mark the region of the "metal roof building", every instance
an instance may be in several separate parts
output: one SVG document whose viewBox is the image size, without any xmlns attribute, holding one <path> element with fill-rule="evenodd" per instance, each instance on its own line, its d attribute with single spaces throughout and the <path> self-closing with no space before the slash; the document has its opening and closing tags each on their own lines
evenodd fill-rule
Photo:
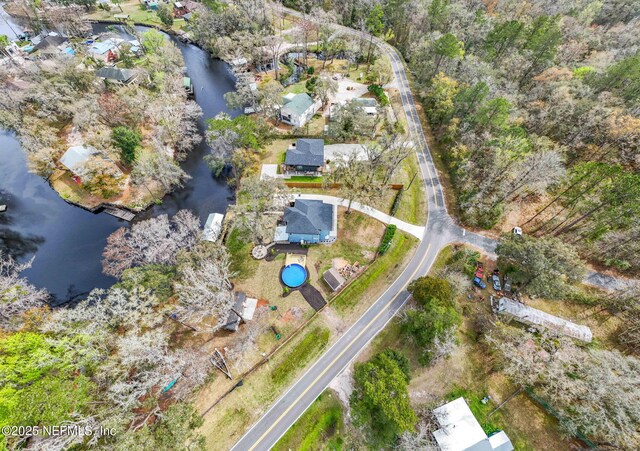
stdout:
<svg viewBox="0 0 640 451">
<path fill-rule="evenodd" d="M 92 156 L 98 153 L 97 149 L 89 146 L 73 146 L 66 151 L 60 159 L 60 162 L 73 173 L 78 176 L 82 176 L 84 165 Z"/>
<path fill-rule="evenodd" d="M 500 431 L 488 437 L 475 417 L 464 399 L 460 397 L 434 410 L 433 412 L 441 428 L 432 433 L 441 451 L 511 451 L 515 449 L 504 431 Z"/>
<path fill-rule="evenodd" d="M 593 336 L 589 327 L 577 324 L 542 311 L 505 297 L 496 300 L 491 296 L 491 303 L 493 310 L 497 313 L 504 314 L 522 323 L 553 331 L 588 343 L 592 341 Z"/>
</svg>

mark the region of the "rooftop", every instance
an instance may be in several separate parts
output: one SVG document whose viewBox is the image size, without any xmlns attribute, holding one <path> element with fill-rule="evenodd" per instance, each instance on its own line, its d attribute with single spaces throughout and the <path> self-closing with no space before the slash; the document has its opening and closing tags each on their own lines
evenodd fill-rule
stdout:
<svg viewBox="0 0 640 451">
<path fill-rule="evenodd" d="M 305 93 L 301 93 L 293 96 L 289 95 L 285 96 L 283 100 L 284 105 L 281 110 L 281 114 L 286 115 L 290 114 L 296 116 L 300 116 L 308 110 L 314 103 L 313 99 L 309 95 Z"/>
<path fill-rule="evenodd" d="M 333 228 L 333 206 L 318 200 L 305 200 L 297 199 L 295 203 L 294 207 L 286 207 L 284 215 L 284 219 L 286 223 L 286 232 L 289 234 L 301 234 L 316 235 L 323 231 L 331 231 Z"/>
<path fill-rule="evenodd" d="M 495 450 L 502 451 L 510 451 L 514 448 L 505 433 L 501 431 L 489 437 L 484 431 L 470 409 L 464 398 L 460 397 L 432 411 L 441 427 L 433 435 L 441 451 L 491 451 Z"/>
<path fill-rule="evenodd" d="M 517 320 L 526 324 L 535 325 L 558 332 L 564 335 L 584 341 L 588 343 L 592 341 L 592 333 L 589 327 L 577 324 L 542 311 L 505 297 L 501 297 L 496 303 L 492 297 L 492 307 L 499 313 L 505 313 L 512 316 Z"/>
<path fill-rule="evenodd" d="M 286 153 L 285 164 L 292 166 L 314 166 L 319 167 L 324 164 L 324 139 L 298 139 L 295 145 L 289 148 Z"/>
<path fill-rule="evenodd" d="M 113 80 L 121 82 L 127 82 L 134 78 L 136 74 L 135 71 L 128 69 L 123 69 L 112 67 L 105 67 L 107 66 L 101 68 L 96 71 L 96 76 L 104 79 Z"/>
<path fill-rule="evenodd" d="M 88 146 L 73 146 L 66 151 L 60 159 L 61 163 L 75 174 L 78 175 L 82 170 L 84 164 L 94 155 L 99 152 L 95 148 Z"/>
<path fill-rule="evenodd" d="M 332 290 L 332 291 L 336 291 L 342 287 L 346 282 L 344 278 L 338 271 L 336 268 L 331 268 L 323 273 L 323 278 Z"/>
</svg>

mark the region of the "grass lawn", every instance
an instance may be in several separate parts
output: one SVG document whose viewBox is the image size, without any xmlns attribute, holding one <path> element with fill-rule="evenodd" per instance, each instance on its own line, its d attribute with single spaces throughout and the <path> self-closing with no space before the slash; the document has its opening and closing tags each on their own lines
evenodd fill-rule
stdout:
<svg viewBox="0 0 640 451">
<path fill-rule="evenodd" d="M 284 349 L 276 354 L 264 365 L 245 378 L 243 386 L 235 390 L 204 416 L 204 423 L 199 432 L 205 437 L 208 449 L 229 449 L 241 437 L 245 430 L 265 412 L 281 393 L 281 389 L 291 383 L 304 369 L 307 363 L 313 361 L 330 341 L 325 335 L 328 331 L 321 316 L 317 316 L 305 331 L 286 344 Z M 219 389 L 214 396 L 210 391 L 203 390 L 197 395 L 196 406 L 202 413 L 219 395 Z M 229 384 L 236 384 L 238 380 L 232 380 Z"/>
<path fill-rule="evenodd" d="M 415 238 L 405 233 L 398 230 L 394 237 L 390 248 L 385 254 L 375 260 L 361 275 L 334 298 L 332 302 L 333 307 L 340 313 L 344 314 L 355 308 L 357 304 L 362 303 L 369 306 L 372 297 L 365 296 L 365 292 L 376 297 L 379 293 L 378 290 L 387 286 L 394 280 L 401 269 L 400 267 L 402 262 L 407 256 L 411 254 L 411 249 L 418 242 Z M 368 289 L 372 287 L 377 287 L 378 291 L 374 288 L 373 293 Z"/>
<path fill-rule="evenodd" d="M 402 169 L 392 182 L 396 183 L 404 183 L 406 191 L 403 192 L 398 209 L 395 216 L 408 223 L 422 225 L 426 224 L 427 211 L 425 197 L 425 189 L 415 153 L 413 153 L 403 161 Z M 413 174 L 417 174 L 412 184 Z"/>
<path fill-rule="evenodd" d="M 306 364 L 313 355 L 325 348 L 329 340 L 330 332 L 327 328 L 316 327 L 308 332 L 304 339 L 297 343 L 297 345 L 288 351 L 287 358 L 274 368 L 271 374 L 271 378 L 275 387 L 279 387 L 283 385 L 297 369 Z"/>
<path fill-rule="evenodd" d="M 121 3 L 122 11 L 117 5 L 112 7 L 110 11 L 106 11 L 101 9 L 97 9 L 87 16 L 91 19 L 100 20 L 115 20 L 114 15 L 117 14 L 129 14 L 129 20 L 136 23 L 146 24 L 165 28 L 155 11 L 143 9 L 138 1 L 129 1 Z M 185 24 L 184 19 L 174 19 L 173 25 L 170 27 L 174 30 L 180 30 Z"/>
<path fill-rule="evenodd" d="M 330 389 L 321 394 L 309 408 L 275 445 L 272 450 L 279 451 L 298 450 L 302 451 L 313 450 L 338 450 L 343 448 L 343 440 L 341 436 L 344 432 L 344 409 L 337 395 Z"/>
<path fill-rule="evenodd" d="M 253 247 L 253 243 L 244 238 L 238 229 L 234 229 L 227 238 L 225 243 L 231 257 L 231 263 L 230 267 L 232 272 L 236 274 L 235 279 L 241 280 L 249 278 L 255 272 L 259 262 L 252 258 L 251 251 Z"/>
<path fill-rule="evenodd" d="M 323 179 L 322 176 L 292 176 L 289 178 L 285 180 L 293 182 L 314 183 L 321 183 Z"/>
</svg>

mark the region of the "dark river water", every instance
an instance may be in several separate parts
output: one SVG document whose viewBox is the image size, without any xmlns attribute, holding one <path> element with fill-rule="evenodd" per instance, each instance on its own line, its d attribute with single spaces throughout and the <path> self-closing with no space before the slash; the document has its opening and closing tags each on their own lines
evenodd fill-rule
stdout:
<svg viewBox="0 0 640 451">
<path fill-rule="evenodd" d="M 19 143 L 12 134 L 0 130 L 0 203 L 8 206 L 7 212 L 0 214 L 0 249 L 24 260 L 35 256 L 32 267 L 23 273 L 35 286 L 46 288 L 54 297 L 54 304 L 82 296 L 95 287 L 107 288 L 116 280 L 102 274 L 100 260 L 108 235 L 128 223 L 103 213 L 95 214 L 66 203 L 49 186 L 45 180 L 27 171 L 26 160 Z M 182 167 L 192 178 L 186 182 L 184 187 L 166 196 L 163 202 L 138 215 L 135 221 L 163 214 L 174 215 L 179 209 L 189 209 L 196 213 L 203 224 L 209 214 L 213 212 L 223 213 L 234 195 L 224 180 L 215 179 L 203 160 L 209 149 L 204 142 L 191 152 Z M 182 43 L 176 40 L 176 45 L 180 48 L 193 83 L 197 102 L 205 113 L 198 126 L 204 131 L 204 121 L 223 111 L 235 116 L 239 112 L 227 110 L 223 95 L 234 89 L 234 78 L 227 63 L 210 57 L 208 53 L 192 45 Z M 104 31 L 104 25 L 95 25 L 94 32 Z"/>
</svg>

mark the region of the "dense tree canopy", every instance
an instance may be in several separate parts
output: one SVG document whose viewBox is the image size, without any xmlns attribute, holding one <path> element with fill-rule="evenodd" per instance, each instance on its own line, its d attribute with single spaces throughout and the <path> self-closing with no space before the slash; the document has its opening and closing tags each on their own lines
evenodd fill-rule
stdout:
<svg viewBox="0 0 640 451">
<path fill-rule="evenodd" d="M 405 431 L 413 429 L 417 419 L 415 414 L 411 407 L 407 388 L 410 377 L 408 370 L 408 363 L 404 355 L 392 350 L 387 350 L 374 356 L 370 361 L 356 365 L 354 375 L 355 389 L 351 397 L 351 405 L 355 421 L 359 424 L 366 425 L 370 434 L 383 442 L 388 442 L 398 435 Z"/>
</svg>

